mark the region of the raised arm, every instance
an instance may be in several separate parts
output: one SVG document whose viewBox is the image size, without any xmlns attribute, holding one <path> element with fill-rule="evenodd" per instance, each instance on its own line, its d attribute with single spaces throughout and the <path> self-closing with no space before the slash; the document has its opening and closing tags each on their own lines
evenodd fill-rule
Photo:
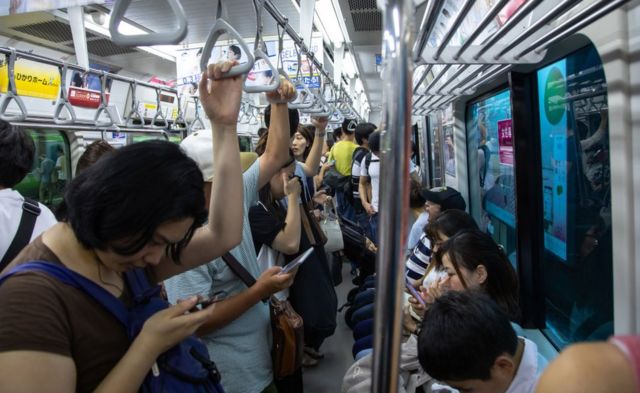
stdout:
<svg viewBox="0 0 640 393">
<path fill-rule="evenodd" d="M 208 262 L 224 254 L 239 244 L 242 238 L 243 210 L 243 185 L 237 134 L 237 122 L 242 92 L 242 76 L 222 78 L 223 73 L 228 71 L 236 62 L 229 61 L 209 65 L 207 72 L 203 73 L 199 86 L 200 100 L 211 123 L 213 138 L 213 161 L 214 175 L 212 181 L 208 223 L 195 231 L 193 238 L 181 255 L 181 265 L 177 265 L 167 255 L 155 269 L 159 281 Z"/>
<path fill-rule="evenodd" d="M 295 86 L 281 76 L 281 81 L 280 86 L 276 92 L 266 94 L 267 98 L 271 104 L 271 119 L 269 127 L 269 135 L 264 153 L 260 158 L 259 163 L 260 167 L 258 185 L 258 189 L 262 188 L 281 168 L 286 162 L 289 156 L 289 145 L 290 138 L 288 105 L 285 103 L 277 103 L 274 101 L 291 99 L 295 93 Z"/>
<path fill-rule="evenodd" d="M 288 255 L 294 254 L 299 251 L 301 235 L 301 221 L 299 204 L 298 200 L 302 189 L 301 183 L 298 177 L 288 179 L 287 175 L 283 174 L 284 189 L 288 200 L 288 205 L 284 228 L 276 237 L 270 246 L 277 251 L 281 252 Z"/>
<path fill-rule="evenodd" d="M 302 166 L 304 171 L 307 176 L 312 177 L 317 175 L 323 147 L 326 134 L 326 127 L 328 123 L 328 118 L 312 118 L 312 123 L 315 128 L 315 137 L 307 159 Z"/>
</svg>

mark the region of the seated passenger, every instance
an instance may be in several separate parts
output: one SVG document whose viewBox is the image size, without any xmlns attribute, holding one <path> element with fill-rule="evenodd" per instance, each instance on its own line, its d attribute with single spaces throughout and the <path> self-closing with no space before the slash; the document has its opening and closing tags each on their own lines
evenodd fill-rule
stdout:
<svg viewBox="0 0 640 393">
<path fill-rule="evenodd" d="M 450 187 L 438 187 L 430 190 L 423 190 L 422 197 L 426 200 L 425 209 L 428 221 L 435 220 L 442 212 L 454 209 L 465 211 L 466 204 L 460 193 L 456 190 Z M 406 263 L 406 275 L 408 280 L 416 287 L 424 276 L 430 261 L 432 252 L 431 242 L 426 233 L 426 225 L 421 228 L 422 232 L 415 247 L 409 257 Z"/>
<path fill-rule="evenodd" d="M 132 300 L 132 291 L 125 283 L 124 272 L 143 268 L 150 282 L 157 283 L 222 255 L 240 242 L 242 231 L 241 177 L 236 126 L 242 91 L 242 78 L 214 79 L 230 69 L 233 63 L 212 64 L 202 77 L 199 91 L 202 104 L 211 120 L 213 134 L 216 141 L 214 164 L 216 176 L 225 179 L 213 188 L 207 226 L 201 226 L 207 218 L 204 201 L 202 172 L 173 142 L 151 141 L 129 145 L 102 159 L 75 178 L 67 188 L 60 209 L 61 222 L 45 232 L 22 251 L 5 271 L 29 261 L 39 260 L 63 266 L 90 281 L 114 302 L 122 302 L 126 307 Z M 190 313 L 198 299 L 193 297 L 180 304 L 158 312 L 147 319 L 136 338 L 131 342 L 124 324 L 90 295 L 47 274 L 38 272 L 26 272 L 10 276 L 0 287 L 0 392 L 136 392 L 160 355 L 190 335 L 217 311 L 214 306 Z"/>
<path fill-rule="evenodd" d="M 35 145 L 29 133 L 21 127 L 13 126 L 4 120 L 0 120 L 0 272 L 16 256 L 21 249 L 47 229 L 57 223 L 53 213 L 44 205 L 35 201 L 27 202 L 23 196 L 13 188 L 25 178 L 32 168 L 35 154 Z M 34 207 L 33 214 L 29 209 L 30 205 Z M 20 227 L 23 227 L 22 234 L 18 233 Z M 35 214 L 37 208 L 41 209 L 39 214 Z M 23 216 L 26 222 L 22 225 Z"/>
<path fill-rule="evenodd" d="M 432 377 L 462 392 L 495 393 L 533 393 L 539 375 L 537 346 L 532 342 L 516 335 L 504 310 L 485 294 L 468 291 L 451 291 L 435 300 L 425 315 L 418 341 L 418 358 L 423 369 Z"/>
<path fill-rule="evenodd" d="M 274 267 L 265 271 L 259 267 L 248 217 L 249 209 L 258 202 L 258 192 L 281 168 L 288 158 L 289 134 L 289 113 L 287 104 L 271 103 L 269 137 L 265 153 L 244 172 L 242 179 L 244 192 L 229 196 L 241 201 L 244 207 L 244 214 L 235 224 L 242 225 L 242 242 L 230 252 L 258 282 L 250 288 L 229 268 L 222 258 L 212 259 L 206 264 L 165 281 L 165 286 L 170 303 L 174 303 L 181 299 L 196 295 L 222 296 L 227 297 L 216 304 L 216 310 L 198 331 L 223 377 L 222 384 L 227 393 L 252 393 L 272 390 L 274 381 L 271 356 L 271 331 L 269 306 L 261 300 L 291 285 L 294 274 L 279 275 L 280 267 Z M 184 139 L 180 144 L 186 154 L 194 160 L 203 172 L 205 180 L 204 188 L 205 196 L 209 196 L 209 190 L 227 188 L 227 180 L 212 182 L 214 176 L 213 165 L 218 153 L 218 139 L 212 139 L 209 132 L 200 130 Z M 271 101 L 292 97 L 295 90 L 291 84 L 283 79 L 277 92 L 267 93 L 267 98 Z M 238 149 L 236 145 L 229 153 L 238 156 Z M 211 195 L 211 203 L 218 203 Z M 215 151 L 212 158 L 212 146 Z"/>
<path fill-rule="evenodd" d="M 560 389 L 565 393 L 597 393 L 601 392 L 632 393 L 640 391 L 640 336 L 613 336 L 608 342 L 586 343 L 581 343 L 569 346 L 547 367 L 541 377 L 537 387 L 536 393 L 547 393 L 556 392 Z"/>
</svg>

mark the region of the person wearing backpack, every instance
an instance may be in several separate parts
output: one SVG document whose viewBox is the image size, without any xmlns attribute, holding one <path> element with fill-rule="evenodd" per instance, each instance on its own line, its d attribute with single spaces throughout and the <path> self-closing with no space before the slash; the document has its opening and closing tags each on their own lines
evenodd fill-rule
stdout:
<svg viewBox="0 0 640 393">
<path fill-rule="evenodd" d="M 45 230 L 58 223 L 53 214 L 44 204 L 23 197 L 14 187 L 24 179 L 33 166 L 35 151 L 35 145 L 29 133 L 21 127 L 13 126 L 4 120 L 0 120 L 0 272 L 16 256 L 21 249 Z"/>
<path fill-rule="evenodd" d="M 355 217 L 358 224 L 365 232 L 371 238 L 371 234 L 369 226 L 369 217 L 362 204 L 360 197 L 359 185 L 361 168 L 360 165 L 365 156 L 370 152 L 368 138 L 377 128 L 373 123 L 360 123 L 356 126 L 355 135 L 355 140 L 359 146 L 354 152 L 352 158 L 351 183 L 351 188 L 352 194 L 351 203 L 355 211 Z"/>
<path fill-rule="evenodd" d="M 220 393 L 219 377 L 202 344 L 190 336 L 217 311 L 215 305 L 194 311 L 198 298 L 194 296 L 169 308 L 159 295 L 162 280 L 207 262 L 231 249 L 240 242 L 242 234 L 242 185 L 236 126 L 242 91 L 242 77 L 221 78 L 236 63 L 226 62 L 209 66 L 202 77 L 199 89 L 201 102 L 211 122 L 213 136 L 215 176 L 226 179 L 212 186 L 207 225 L 202 225 L 207 219 L 202 174 L 194 162 L 174 144 L 166 141 L 148 141 L 130 145 L 104 157 L 70 182 L 59 210 L 61 222 L 46 231 L 25 248 L 4 271 L 0 283 L 0 392 L 115 392 L 122 393 L 171 391 Z"/>
</svg>

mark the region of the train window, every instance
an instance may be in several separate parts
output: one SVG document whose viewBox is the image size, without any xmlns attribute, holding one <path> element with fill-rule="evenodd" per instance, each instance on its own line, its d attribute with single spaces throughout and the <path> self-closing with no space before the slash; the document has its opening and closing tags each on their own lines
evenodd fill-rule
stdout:
<svg viewBox="0 0 640 393">
<path fill-rule="evenodd" d="M 572 342 L 606 338 L 613 333 L 613 291 L 609 140 L 607 118 L 607 85 L 601 61 L 595 47 L 588 46 L 537 71 L 538 110 L 541 144 L 543 228 L 544 247 L 542 267 L 546 325 L 545 333 L 559 349 Z"/>
<path fill-rule="evenodd" d="M 151 140 L 166 140 L 165 134 L 159 133 L 138 133 L 132 132 L 134 133 L 127 133 L 127 140 L 129 144 L 141 142 Z"/>
<path fill-rule="evenodd" d="M 14 188 L 24 196 L 37 200 L 51 208 L 55 208 L 62 201 L 64 189 L 67 183 L 71 178 L 71 167 L 69 147 L 68 143 L 62 133 L 56 130 L 28 129 L 35 145 L 35 155 L 32 169 L 22 181 Z"/>
<path fill-rule="evenodd" d="M 240 150 L 240 152 L 251 152 L 252 150 L 252 143 L 251 136 L 240 136 L 239 134 L 238 138 Z"/>
<path fill-rule="evenodd" d="M 430 163 L 429 167 L 430 169 L 431 187 L 439 187 L 444 185 L 444 174 L 442 173 L 441 152 L 440 146 L 442 145 L 441 139 L 442 135 L 442 122 L 440 112 L 429 114 L 428 120 L 429 118 L 430 147 L 429 145 L 430 153 Z"/>
<path fill-rule="evenodd" d="M 468 156 L 469 175 L 470 211 L 482 229 L 491 234 L 496 241 L 503 246 L 513 266 L 517 269 L 516 238 L 514 161 L 511 122 L 510 90 L 503 90 L 473 101 L 468 106 L 466 112 L 466 121 Z"/>
</svg>

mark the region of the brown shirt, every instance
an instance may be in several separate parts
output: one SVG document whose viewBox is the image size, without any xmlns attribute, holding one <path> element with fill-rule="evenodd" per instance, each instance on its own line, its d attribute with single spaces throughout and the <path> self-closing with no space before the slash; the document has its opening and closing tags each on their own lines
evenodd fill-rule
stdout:
<svg viewBox="0 0 640 393">
<path fill-rule="evenodd" d="M 124 326 L 107 310 L 83 291 L 65 284 L 43 273 L 22 273 L 6 280 L 0 287 L 0 352 L 19 350 L 39 351 L 58 354 L 72 358 L 76 367 L 77 379 L 76 392 L 91 392 L 96 388 L 122 357 L 130 345 Z M 38 237 L 21 252 L 11 264 L 12 267 L 22 263 L 37 260 L 57 263 L 61 263 L 54 253 Z"/>
</svg>

